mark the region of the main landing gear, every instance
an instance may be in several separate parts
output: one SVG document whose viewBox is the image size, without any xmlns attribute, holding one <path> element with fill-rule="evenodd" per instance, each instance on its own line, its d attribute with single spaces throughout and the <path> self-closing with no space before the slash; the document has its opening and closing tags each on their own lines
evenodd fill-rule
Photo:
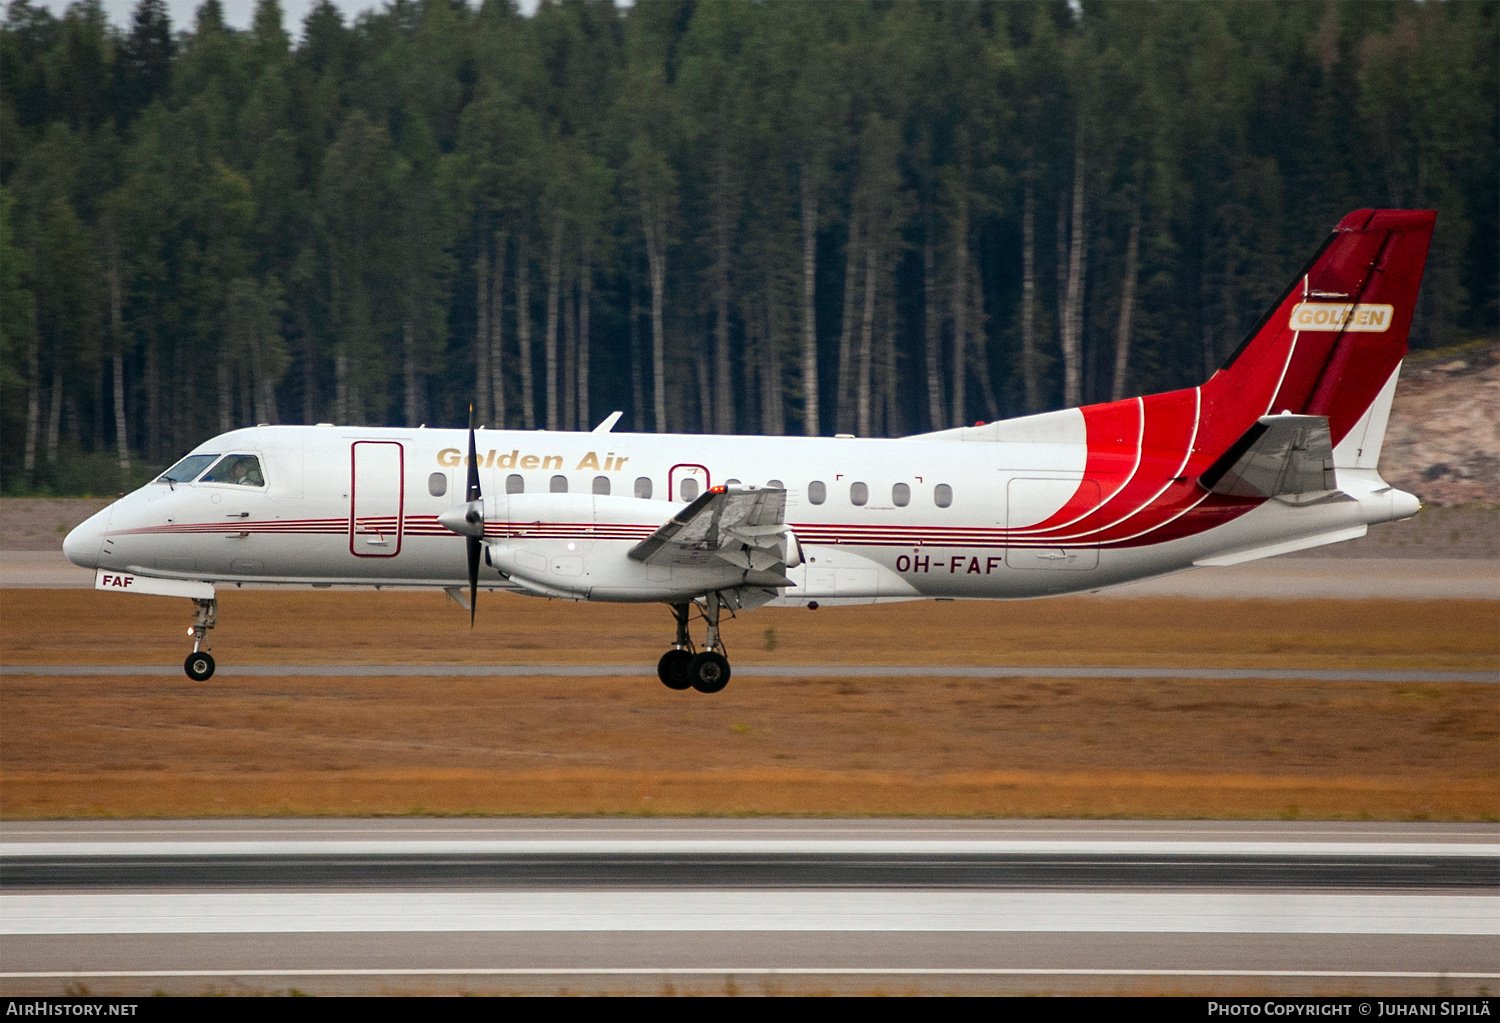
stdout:
<svg viewBox="0 0 1500 1023">
<path fill-rule="evenodd" d="M 705 694 L 717 693 L 727 685 L 731 675 L 730 663 L 723 653 L 719 630 L 719 621 L 722 602 L 717 591 L 706 595 L 703 614 L 707 624 L 705 650 L 696 652 L 689 635 L 688 625 L 691 604 L 683 603 L 670 605 L 676 620 L 675 645 L 663 655 L 658 664 L 658 677 L 667 687 L 676 690 L 694 689 Z"/>
<path fill-rule="evenodd" d="M 196 610 L 193 624 L 188 633 L 193 637 L 193 652 L 188 655 L 184 663 L 184 671 L 190 679 L 201 682 L 206 681 L 213 675 L 216 667 L 215 660 L 209 652 L 211 643 L 208 637 L 208 631 L 215 627 L 217 615 L 217 599 L 195 599 L 194 602 Z"/>
</svg>

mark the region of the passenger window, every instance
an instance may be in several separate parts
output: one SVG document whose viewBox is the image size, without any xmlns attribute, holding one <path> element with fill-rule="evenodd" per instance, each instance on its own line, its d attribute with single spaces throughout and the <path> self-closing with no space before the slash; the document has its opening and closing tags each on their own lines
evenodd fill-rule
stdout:
<svg viewBox="0 0 1500 1023">
<path fill-rule="evenodd" d="M 780 480 L 776 479 L 768 480 L 767 487 L 773 489 L 784 489 L 785 487 L 784 483 Z"/>
<path fill-rule="evenodd" d="M 611 486 L 609 478 L 604 476 L 596 476 L 593 481 L 592 488 L 593 494 L 603 496 L 609 495 L 611 491 Z"/>
<path fill-rule="evenodd" d="M 568 478 L 562 475 L 555 475 L 551 477 L 549 485 L 549 492 L 554 493 L 567 493 L 569 489 Z"/>
<path fill-rule="evenodd" d="M 820 505 L 824 503 L 826 499 L 826 486 L 824 482 L 816 480 L 809 483 L 807 492 L 810 503 L 816 505 Z"/>
<path fill-rule="evenodd" d="M 639 499 L 649 499 L 652 497 L 653 487 L 651 479 L 646 477 L 640 477 L 635 480 L 634 491 L 635 497 Z"/>
<path fill-rule="evenodd" d="M 910 501 L 910 488 L 908 484 L 904 483 L 898 483 L 893 486 L 892 493 L 892 499 L 895 506 L 900 507 L 906 507 Z"/>
<path fill-rule="evenodd" d="M 682 500 L 689 502 L 696 500 L 699 495 L 699 484 L 697 480 L 693 478 L 686 478 L 682 480 L 680 487 L 680 496 Z"/>
<path fill-rule="evenodd" d="M 524 478 L 519 474 L 511 474 L 507 476 L 505 491 L 508 494 L 520 494 L 525 492 L 525 487 Z"/>
<path fill-rule="evenodd" d="M 934 490 L 934 500 L 937 507 L 942 508 L 946 508 L 951 506 L 953 498 L 953 494 L 952 487 L 947 484 L 938 484 Z"/>
<path fill-rule="evenodd" d="M 159 477 L 157 482 L 180 483 L 191 482 L 209 465 L 219 458 L 219 454 L 202 454 L 186 456 Z"/>
<path fill-rule="evenodd" d="M 868 485 L 862 482 L 856 482 L 851 484 L 850 493 L 850 499 L 853 504 L 857 506 L 864 506 L 868 500 Z"/>
<path fill-rule="evenodd" d="M 724 481 L 724 485 L 729 486 L 737 486 L 741 484 L 741 481 L 737 479 L 732 478 Z"/>
<path fill-rule="evenodd" d="M 429 475 L 428 484 L 429 494 L 434 497 L 441 497 L 446 494 L 447 486 L 447 478 L 446 474 L 439 472 L 435 472 Z"/>
<path fill-rule="evenodd" d="M 231 484 L 255 487 L 264 486 L 264 481 L 258 458 L 253 455 L 236 454 L 226 456 L 206 474 L 202 477 L 201 482 Z"/>
</svg>

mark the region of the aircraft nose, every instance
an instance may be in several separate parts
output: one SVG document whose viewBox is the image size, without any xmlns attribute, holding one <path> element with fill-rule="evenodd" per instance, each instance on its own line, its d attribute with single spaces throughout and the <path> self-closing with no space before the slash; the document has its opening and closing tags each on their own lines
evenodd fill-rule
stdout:
<svg viewBox="0 0 1500 1023">
<path fill-rule="evenodd" d="M 98 568 L 105 529 L 109 519 L 110 509 L 106 508 L 87 519 L 69 532 L 63 543 L 63 552 L 70 562 L 83 568 Z"/>
</svg>

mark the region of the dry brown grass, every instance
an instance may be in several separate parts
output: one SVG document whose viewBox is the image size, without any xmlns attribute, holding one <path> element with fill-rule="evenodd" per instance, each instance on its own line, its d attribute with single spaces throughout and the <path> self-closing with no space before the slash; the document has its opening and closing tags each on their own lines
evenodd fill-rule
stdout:
<svg viewBox="0 0 1500 1023">
<path fill-rule="evenodd" d="M 405 813 L 643 813 L 952 814 L 1210 817 L 1332 817 L 1494 819 L 1500 811 L 1500 773 L 1495 770 L 1496 702 L 1488 686 L 1124 681 L 738 679 L 718 697 L 672 693 L 648 679 L 472 678 L 237 678 L 199 686 L 173 678 L 6 677 L 2 681 L 6 739 L 0 750 L 0 811 L 9 816 Z"/>
<path fill-rule="evenodd" d="M 1496 796 L 1494 779 L 1467 779 L 1449 785 L 1431 780 L 1350 778 L 1321 781 L 1295 777 L 1132 773 L 1000 772 L 915 778 L 872 772 L 690 772 L 434 771 L 421 772 L 359 771 L 338 773 L 280 772 L 256 777 L 112 772 L 87 775 L 5 773 L 3 787 L 6 818 L 467 815 L 820 816 L 1014 817 L 1228 819 L 1495 820 Z"/>
<path fill-rule="evenodd" d="M 1490 685 L 1123 680 L 738 678 L 718 696 L 670 692 L 647 675 L 627 678 L 474 678 L 220 677 L 201 685 L 180 677 L 0 676 L 0 813 L 7 817 L 328 814 L 830 814 L 1497 819 L 1500 815 L 1500 702 Z M 1235 602 L 1070 600 L 1004 605 L 916 605 L 818 611 L 762 611 L 729 626 L 737 663 L 1130 664 L 1352 667 L 1497 665 L 1494 602 Z M 440 594 L 227 592 L 216 649 L 227 663 L 655 661 L 668 622 L 662 608 L 596 607 L 489 597 L 476 634 Z M 5 663 L 176 663 L 185 651 L 185 602 L 82 592 L 3 592 Z M 967 623 L 977 633 L 971 643 L 954 631 Z"/>
<path fill-rule="evenodd" d="M 726 624 L 725 635 L 736 664 L 1115 665 L 1340 668 L 1500 668 L 1500 601 L 1439 601 L 1119 599 L 1072 597 L 1020 602 L 922 602 L 854 608 L 761 609 Z M 215 652 L 225 664 L 417 663 L 524 664 L 654 664 L 672 635 L 669 613 L 659 605 L 590 605 L 481 593 L 477 629 L 469 631 L 468 615 L 437 591 L 277 591 L 221 589 L 219 626 L 214 635 Z M 82 591 L 0 590 L 0 660 L 8 664 L 173 664 L 185 657 L 191 606 L 186 600 Z"/>
</svg>

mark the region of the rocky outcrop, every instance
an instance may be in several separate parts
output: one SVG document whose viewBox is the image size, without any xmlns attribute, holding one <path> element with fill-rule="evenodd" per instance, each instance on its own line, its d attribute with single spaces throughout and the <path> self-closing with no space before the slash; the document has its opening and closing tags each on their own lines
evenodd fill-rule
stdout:
<svg viewBox="0 0 1500 1023">
<path fill-rule="evenodd" d="M 1414 352 L 1405 365 L 1396 393 L 1380 465 L 1382 475 L 1391 485 L 1416 494 L 1427 505 L 1500 504 L 1500 343 L 1493 342 L 1426 356 Z"/>
</svg>

